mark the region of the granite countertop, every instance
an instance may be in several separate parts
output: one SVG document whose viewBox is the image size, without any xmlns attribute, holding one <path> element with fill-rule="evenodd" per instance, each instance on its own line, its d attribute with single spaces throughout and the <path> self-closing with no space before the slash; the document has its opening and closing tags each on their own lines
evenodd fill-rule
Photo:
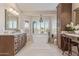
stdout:
<svg viewBox="0 0 79 59">
<path fill-rule="evenodd" d="M 0 35 L 15 35 L 13 36 L 19 35 L 24 33 L 18 32 L 15 33 L 0 33 Z"/>
<path fill-rule="evenodd" d="M 60 34 L 63 34 L 68 35 L 66 36 L 72 39 L 72 41 L 79 43 L 79 40 L 76 38 L 79 38 L 79 34 L 74 32 L 70 32 L 64 31 Z"/>
<path fill-rule="evenodd" d="M 79 34 L 78 34 L 74 32 L 70 32 L 64 31 L 62 32 L 61 33 L 61 34 L 65 34 L 66 35 L 75 37 L 79 37 Z"/>
</svg>

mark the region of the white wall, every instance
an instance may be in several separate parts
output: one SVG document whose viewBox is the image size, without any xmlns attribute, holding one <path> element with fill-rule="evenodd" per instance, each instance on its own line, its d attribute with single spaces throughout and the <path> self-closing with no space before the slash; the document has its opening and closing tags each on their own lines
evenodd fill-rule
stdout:
<svg viewBox="0 0 79 59">
<path fill-rule="evenodd" d="M 54 14 L 51 20 L 52 20 L 52 34 L 56 35 L 55 36 L 56 38 L 57 34 L 57 16 L 58 15 Z"/>
<path fill-rule="evenodd" d="M 5 9 L 4 11 L 5 5 L 0 3 L 0 32 L 3 32 L 5 28 Z"/>
</svg>

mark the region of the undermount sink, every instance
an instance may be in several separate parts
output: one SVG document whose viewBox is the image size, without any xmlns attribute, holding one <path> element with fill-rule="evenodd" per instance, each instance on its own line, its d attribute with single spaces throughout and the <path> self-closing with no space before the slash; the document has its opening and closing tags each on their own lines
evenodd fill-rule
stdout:
<svg viewBox="0 0 79 59">
<path fill-rule="evenodd" d="M 79 34 L 79 30 L 73 32 L 77 33 L 75 34 Z"/>
</svg>

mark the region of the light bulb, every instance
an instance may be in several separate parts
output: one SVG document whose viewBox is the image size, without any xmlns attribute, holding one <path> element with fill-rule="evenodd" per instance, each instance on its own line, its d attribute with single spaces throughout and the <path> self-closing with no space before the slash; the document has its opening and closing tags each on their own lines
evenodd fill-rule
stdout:
<svg viewBox="0 0 79 59">
<path fill-rule="evenodd" d="M 13 9 L 11 8 L 9 8 L 8 11 L 15 15 L 19 15 L 19 13 Z"/>
<path fill-rule="evenodd" d="M 11 12 L 14 10 L 11 8 L 7 9 Z"/>
</svg>

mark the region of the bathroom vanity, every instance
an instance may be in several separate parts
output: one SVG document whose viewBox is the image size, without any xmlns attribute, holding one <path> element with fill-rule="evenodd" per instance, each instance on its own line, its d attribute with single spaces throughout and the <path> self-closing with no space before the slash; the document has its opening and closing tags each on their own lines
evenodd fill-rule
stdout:
<svg viewBox="0 0 79 59">
<path fill-rule="evenodd" d="M 0 36 L 0 55 L 3 56 L 12 56 L 16 54 L 19 50 L 23 48 L 26 42 L 27 37 L 26 39 L 26 33 L 15 33 L 11 34 L 7 33 L 1 33 Z"/>
</svg>

